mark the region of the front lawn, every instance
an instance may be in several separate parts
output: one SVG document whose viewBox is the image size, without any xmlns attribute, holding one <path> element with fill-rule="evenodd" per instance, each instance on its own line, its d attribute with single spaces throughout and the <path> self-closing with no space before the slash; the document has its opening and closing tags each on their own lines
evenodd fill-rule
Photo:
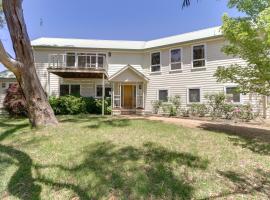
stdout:
<svg viewBox="0 0 270 200">
<path fill-rule="evenodd" d="M 31 130 L 26 119 L 0 119 L 0 199 L 74 199 L 173 199 L 266 199 L 270 198 L 270 144 L 269 137 L 261 138 L 243 137 L 243 132 L 240 136 L 227 133 L 187 128 L 157 121 L 151 121 L 140 119 L 132 119 L 80 115 L 78 116 L 59 116 L 60 125 L 56 128 L 48 128 L 37 130 Z"/>
</svg>

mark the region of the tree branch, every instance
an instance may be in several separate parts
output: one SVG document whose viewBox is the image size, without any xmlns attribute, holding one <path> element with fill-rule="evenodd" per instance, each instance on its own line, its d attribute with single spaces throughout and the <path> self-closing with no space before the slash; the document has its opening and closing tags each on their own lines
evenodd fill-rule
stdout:
<svg viewBox="0 0 270 200">
<path fill-rule="evenodd" d="M 21 63 L 10 57 L 6 51 L 1 40 L 0 41 L 0 61 L 5 67 L 11 71 L 16 75 L 18 73 L 18 69 L 21 65 Z"/>
</svg>

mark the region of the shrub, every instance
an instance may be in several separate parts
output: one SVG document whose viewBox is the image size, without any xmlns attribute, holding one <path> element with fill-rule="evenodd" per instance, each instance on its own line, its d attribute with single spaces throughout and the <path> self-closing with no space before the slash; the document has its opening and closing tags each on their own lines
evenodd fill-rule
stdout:
<svg viewBox="0 0 270 200">
<path fill-rule="evenodd" d="M 190 117 L 190 109 L 186 108 L 182 108 L 184 109 L 181 109 L 180 114 L 181 112 L 181 116 L 186 117 Z"/>
<path fill-rule="evenodd" d="M 237 117 L 237 118 L 247 122 L 255 118 L 255 116 L 253 112 L 252 106 L 249 104 L 245 105 L 239 105 L 235 107 L 234 112 L 234 116 Z"/>
<path fill-rule="evenodd" d="M 50 97 L 49 101 L 56 115 L 65 115 L 69 114 L 71 115 L 83 113 L 96 114 L 101 114 L 102 112 L 102 100 L 100 99 L 95 99 L 92 97 L 83 97 L 67 96 L 63 96 L 61 97 Z M 109 98 L 105 100 L 105 114 L 110 114 L 111 112 L 111 102 Z"/>
<path fill-rule="evenodd" d="M 224 107 L 226 97 L 224 93 L 217 93 L 215 94 L 207 94 L 205 97 L 208 101 L 209 110 L 210 114 L 210 116 L 214 119 L 221 117 L 222 117 L 223 113 L 223 105 Z"/>
<path fill-rule="evenodd" d="M 153 101 L 151 102 L 153 109 L 154 114 L 158 114 L 158 112 L 162 104 L 162 102 L 158 100 Z"/>
<path fill-rule="evenodd" d="M 231 120 L 234 116 L 235 118 L 234 113 L 236 105 L 235 104 L 225 103 L 223 105 L 223 113 L 225 118 L 230 120 L 230 118 Z"/>
<path fill-rule="evenodd" d="M 21 87 L 16 83 L 12 83 L 14 84 L 10 84 L 8 90 L 7 88 L 7 93 L 4 99 L 4 103 L 3 104 L 6 111 L 12 116 L 27 116 L 27 110 L 26 101 L 23 95 L 23 93 Z"/>
<path fill-rule="evenodd" d="M 63 96 L 58 98 L 56 97 L 50 97 L 49 101 L 55 114 L 57 115 L 61 114 L 62 115 L 70 114 L 71 115 L 82 113 L 86 113 L 86 104 L 82 97 L 68 96 Z"/>
<path fill-rule="evenodd" d="M 169 101 L 170 102 L 172 103 L 175 108 L 176 111 L 180 111 L 179 110 L 181 106 L 181 96 L 179 95 L 175 95 L 175 96 L 170 98 Z"/>
<path fill-rule="evenodd" d="M 204 117 L 208 112 L 208 109 L 206 105 L 204 104 L 192 104 L 190 110 L 191 114 L 194 116 Z"/>
</svg>

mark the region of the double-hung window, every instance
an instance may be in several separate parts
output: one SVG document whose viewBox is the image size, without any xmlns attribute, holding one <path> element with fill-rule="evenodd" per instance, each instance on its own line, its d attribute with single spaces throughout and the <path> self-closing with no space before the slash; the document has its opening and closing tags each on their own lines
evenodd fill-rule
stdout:
<svg viewBox="0 0 270 200">
<path fill-rule="evenodd" d="M 60 96 L 72 95 L 73 96 L 80 96 L 80 85 L 73 85 L 65 84 L 61 84 L 60 87 Z"/>
<path fill-rule="evenodd" d="M 171 70 L 180 70 L 182 68 L 181 59 L 182 59 L 181 56 L 181 49 L 172 49 L 170 52 L 170 62 Z"/>
<path fill-rule="evenodd" d="M 69 67 L 75 67 L 75 62 L 76 60 L 75 53 L 67 53 L 66 56 L 66 66 Z"/>
<path fill-rule="evenodd" d="M 96 88 L 96 97 L 98 98 L 102 97 L 102 85 L 97 85 Z M 109 86 L 105 86 L 105 97 L 111 97 L 111 87 Z"/>
<path fill-rule="evenodd" d="M 196 45 L 198 46 L 193 46 L 193 64 L 192 62 L 193 68 L 205 67 L 206 63 L 206 54 L 205 45 Z"/>
<path fill-rule="evenodd" d="M 160 101 L 167 102 L 168 100 L 168 90 L 166 89 L 162 89 L 158 90 L 158 100 Z"/>
<path fill-rule="evenodd" d="M 161 68 L 161 60 L 160 56 L 161 58 L 160 52 L 155 52 L 157 53 L 152 53 L 151 56 L 151 72 L 160 72 Z"/>
<path fill-rule="evenodd" d="M 240 93 L 236 91 L 237 87 L 226 87 L 225 90 L 226 94 L 227 102 L 234 103 L 239 103 L 241 102 Z"/>
<path fill-rule="evenodd" d="M 188 103 L 200 103 L 201 101 L 201 93 L 200 88 L 189 88 L 188 91 Z"/>
</svg>

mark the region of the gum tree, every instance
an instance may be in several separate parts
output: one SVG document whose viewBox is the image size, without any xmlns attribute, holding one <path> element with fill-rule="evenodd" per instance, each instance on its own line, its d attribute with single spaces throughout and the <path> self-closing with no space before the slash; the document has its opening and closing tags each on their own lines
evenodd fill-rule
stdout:
<svg viewBox="0 0 270 200">
<path fill-rule="evenodd" d="M 236 7 L 240 12 L 245 13 L 244 17 L 233 18 L 224 14 L 223 21 L 222 31 L 225 38 L 229 43 L 222 49 L 227 55 L 238 56 L 246 61 L 247 65 L 244 67 L 237 64 L 234 64 L 228 67 L 219 67 L 215 74 L 219 82 L 229 82 L 238 83 L 238 91 L 245 93 L 255 92 L 260 94 L 270 96 L 270 0 L 230 0 L 228 4 L 230 8 Z"/>
<path fill-rule="evenodd" d="M 26 99 L 29 119 L 33 127 L 41 126 L 54 125 L 58 124 L 57 120 L 49 103 L 40 82 L 35 69 L 33 53 L 31 46 L 24 19 L 23 15 L 22 4 L 22 0 L 2 0 L 3 11 L 5 16 L 5 21 L 8 27 L 12 42 L 14 51 L 16 56 L 15 59 L 11 58 L 4 48 L 2 43 L 0 40 L 0 62 L 8 69 L 14 73 L 19 84 L 23 91 L 24 98 Z M 3 26 L 3 19 L 1 16 L 1 23 Z"/>
</svg>

